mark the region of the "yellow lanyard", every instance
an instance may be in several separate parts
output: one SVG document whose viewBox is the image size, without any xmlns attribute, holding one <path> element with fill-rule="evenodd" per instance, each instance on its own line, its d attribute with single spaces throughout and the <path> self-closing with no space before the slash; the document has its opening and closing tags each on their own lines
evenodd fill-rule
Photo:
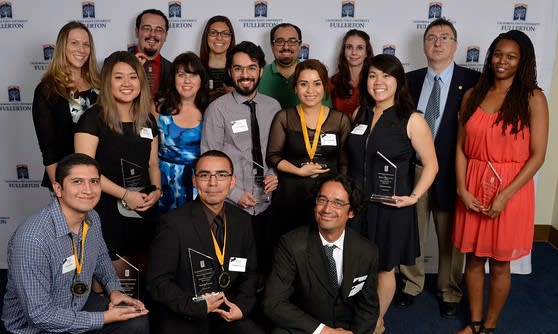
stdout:
<svg viewBox="0 0 558 334">
<path fill-rule="evenodd" d="M 82 224 L 83 224 L 82 236 L 81 249 L 81 254 L 80 259 L 78 262 L 77 254 L 77 250 L 75 246 L 75 244 L 73 240 L 73 236 L 71 239 L 73 250 L 74 259 L 76 264 L 76 272 L 78 276 L 80 275 L 84 262 L 84 250 L 87 233 L 88 233 L 89 225 L 85 220 Z"/>
<path fill-rule="evenodd" d="M 296 107 L 298 113 L 301 121 L 301 128 L 307 152 L 311 162 L 317 150 L 319 138 L 320 138 L 321 128 L 324 121 L 325 109 L 323 105 L 320 107 L 320 111 L 318 120 L 312 144 L 310 147 L 310 142 L 304 114 L 303 108 L 299 103 Z"/>
<path fill-rule="evenodd" d="M 211 231 L 214 247 L 219 263 L 223 269 L 225 253 L 227 237 L 227 228 L 226 215 L 224 218 L 224 232 L 223 243 L 223 247 L 222 249 L 220 248 L 213 231 Z"/>
</svg>

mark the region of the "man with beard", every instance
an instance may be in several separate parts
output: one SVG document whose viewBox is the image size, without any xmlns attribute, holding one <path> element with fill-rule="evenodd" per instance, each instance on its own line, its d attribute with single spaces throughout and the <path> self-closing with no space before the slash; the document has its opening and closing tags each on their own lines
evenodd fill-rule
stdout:
<svg viewBox="0 0 558 334">
<path fill-rule="evenodd" d="M 136 56 L 143 64 L 149 83 L 151 91 L 151 94 L 154 98 L 158 93 L 166 90 L 170 81 L 170 69 L 171 63 L 159 54 L 166 40 L 169 27 L 169 23 L 167 18 L 160 10 L 154 9 L 147 9 L 137 16 L 135 33 L 137 38 L 137 46 L 135 52 Z"/>
<path fill-rule="evenodd" d="M 216 150 L 223 151 L 232 159 L 237 179 L 236 184 L 228 195 L 227 200 L 243 209 L 251 215 L 258 254 L 258 262 L 260 270 L 265 273 L 270 270 L 271 254 L 271 246 L 269 231 L 269 208 L 271 197 L 271 192 L 276 189 L 278 182 L 275 171 L 268 168 L 263 160 L 265 156 L 271 123 L 275 114 L 282 108 L 276 100 L 257 91 L 265 62 L 265 55 L 262 49 L 251 42 L 245 41 L 232 48 L 227 55 L 226 68 L 232 80 L 233 91 L 220 97 L 210 104 L 204 113 L 204 128 L 202 132 L 201 151 Z"/>
</svg>

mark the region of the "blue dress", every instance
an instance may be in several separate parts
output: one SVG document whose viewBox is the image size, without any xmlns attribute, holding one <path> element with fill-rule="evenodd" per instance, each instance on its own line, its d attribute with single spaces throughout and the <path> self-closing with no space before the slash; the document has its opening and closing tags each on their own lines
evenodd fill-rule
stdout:
<svg viewBox="0 0 558 334">
<path fill-rule="evenodd" d="M 163 214 L 183 205 L 191 201 L 197 196 L 197 192 L 192 183 L 192 176 L 194 172 L 195 164 L 200 154 L 200 143 L 203 124 L 201 121 L 195 128 L 183 128 L 175 124 L 171 115 L 164 115 L 160 114 L 157 120 L 160 134 L 159 139 L 159 163 L 161 175 L 163 196 L 159 202 L 159 214 Z"/>
</svg>

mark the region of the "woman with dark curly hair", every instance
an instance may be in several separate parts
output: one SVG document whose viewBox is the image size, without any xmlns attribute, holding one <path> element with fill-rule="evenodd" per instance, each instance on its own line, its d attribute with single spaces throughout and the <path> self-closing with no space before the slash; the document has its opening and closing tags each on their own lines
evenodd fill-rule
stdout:
<svg viewBox="0 0 558 334">
<path fill-rule="evenodd" d="M 467 288 L 471 318 L 470 324 L 456 333 L 463 334 L 494 333 L 497 322 L 511 288 L 510 261 L 520 258 L 530 253 L 533 240 L 534 210 L 534 186 L 533 177 L 544 161 L 548 135 L 548 110 L 546 98 L 537 84 L 534 47 L 527 35 L 517 30 L 511 30 L 498 36 L 489 47 L 482 76 L 477 84 L 464 95 L 459 125 L 456 158 L 457 188 L 458 197 L 453 242 L 466 256 L 465 280 Z M 490 270 L 487 314 L 483 314 L 484 267 L 488 259 Z"/>
</svg>

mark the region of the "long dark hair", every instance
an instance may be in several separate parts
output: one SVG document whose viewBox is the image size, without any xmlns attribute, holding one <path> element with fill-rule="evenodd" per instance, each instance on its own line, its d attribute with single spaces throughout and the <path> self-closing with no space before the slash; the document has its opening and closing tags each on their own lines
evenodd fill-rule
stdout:
<svg viewBox="0 0 558 334">
<path fill-rule="evenodd" d="M 502 131 L 504 134 L 509 125 L 511 128 L 510 134 L 516 134 L 521 131 L 524 127 L 529 126 L 529 97 L 533 95 L 533 91 L 540 88 L 537 83 L 536 60 L 533 44 L 526 34 L 517 30 L 511 30 L 507 32 L 500 34 L 491 44 L 488 50 L 482 74 L 465 105 L 461 119 L 464 124 L 468 121 L 476 109 L 481 103 L 494 83 L 495 79 L 495 74 L 492 65 L 492 60 L 495 49 L 498 43 L 503 40 L 510 40 L 516 42 L 520 49 L 520 53 L 519 66 L 508 91 L 500 108 L 495 124 L 503 122 Z"/>
<path fill-rule="evenodd" d="M 200 43 L 200 47 L 199 54 L 202 64 L 207 68 L 208 68 L 209 57 L 210 51 L 207 38 L 209 31 L 211 25 L 217 22 L 222 22 L 226 24 L 229 30 L 232 34 L 230 42 L 229 49 L 235 46 L 235 36 L 234 29 L 231 22 L 227 16 L 217 15 L 210 18 L 207 22 L 204 29 Z"/>
<path fill-rule="evenodd" d="M 163 93 L 160 99 L 156 99 L 156 111 L 164 115 L 173 115 L 178 113 L 181 101 L 181 97 L 176 88 L 176 79 L 175 75 L 179 70 L 182 67 L 185 72 L 199 75 L 200 79 L 200 87 L 196 95 L 194 102 L 195 106 L 199 109 L 202 115 L 209 103 L 209 77 L 205 68 L 201 62 L 200 58 L 193 52 L 186 52 L 177 56 L 171 65 L 171 82 L 167 91 Z"/>
<path fill-rule="evenodd" d="M 380 54 L 366 60 L 362 68 L 359 88 L 360 86 L 361 101 L 357 116 L 355 118 L 356 121 L 363 120 L 367 111 L 372 109 L 377 104 L 369 93 L 367 84 L 369 71 L 372 66 L 394 77 L 397 82 L 397 87 L 394 100 L 397 116 L 402 119 L 410 116 L 415 109 L 413 102 L 408 90 L 406 78 L 403 66 L 397 57 L 385 54 Z"/>
<path fill-rule="evenodd" d="M 335 85 L 331 95 L 343 97 L 349 97 L 352 88 L 350 84 L 350 72 L 348 63 L 345 54 L 345 47 L 348 37 L 357 36 L 363 39 L 366 45 L 366 58 L 373 57 L 373 52 L 369 36 L 365 31 L 354 29 L 350 29 L 345 35 L 342 42 L 340 51 L 338 55 L 337 66 L 337 73 L 331 77 L 331 81 Z"/>
</svg>

